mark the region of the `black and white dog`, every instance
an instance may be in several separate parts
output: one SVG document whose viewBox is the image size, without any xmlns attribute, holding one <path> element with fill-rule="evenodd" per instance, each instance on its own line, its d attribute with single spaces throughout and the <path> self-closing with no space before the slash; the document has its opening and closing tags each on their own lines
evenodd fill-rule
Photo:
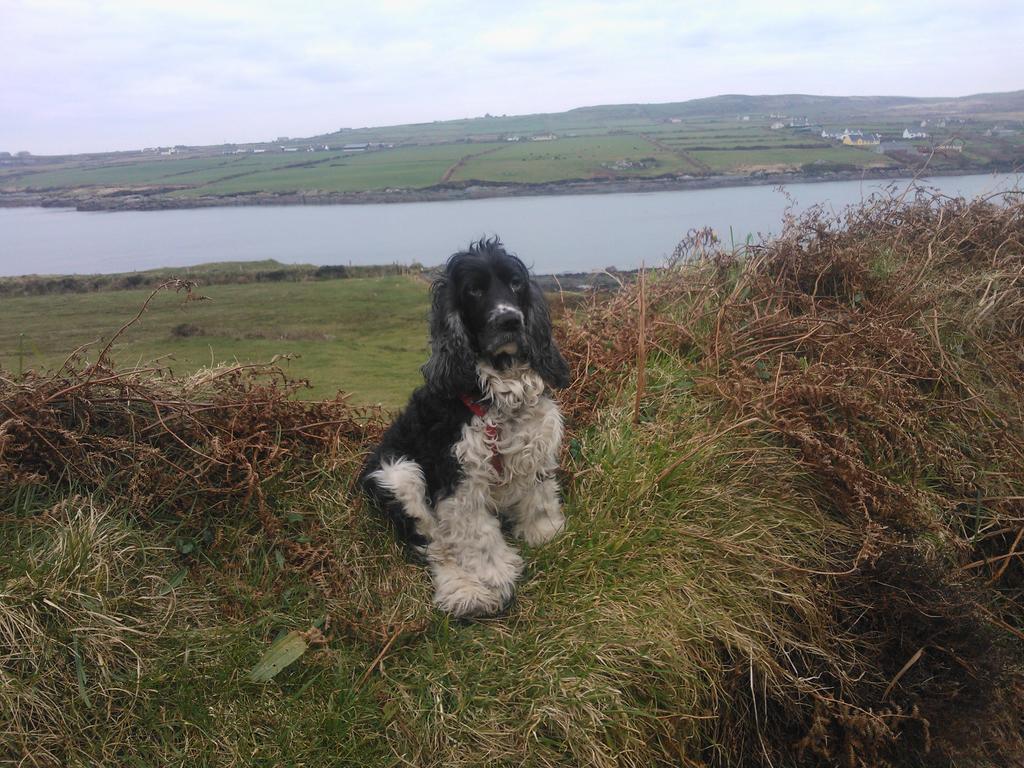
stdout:
<svg viewBox="0 0 1024 768">
<path fill-rule="evenodd" d="M 501 611 L 510 601 L 524 562 L 503 536 L 502 523 L 532 547 L 556 537 L 565 525 L 555 474 L 563 431 L 562 418 L 549 391 L 568 385 L 568 368 L 552 337 L 548 309 L 542 293 L 519 258 L 506 252 L 497 238 L 479 241 L 450 257 L 443 274 L 432 284 L 431 356 L 422 369 L 426 384 L 415 390 L 406 409 L 396 419 L 364 466 L 360 479 L 363 489 L 392 522 L 403 538 L 426 555 L 435 588 L 434 603 L 455 616 L 483 616 Z"/>
</svg>

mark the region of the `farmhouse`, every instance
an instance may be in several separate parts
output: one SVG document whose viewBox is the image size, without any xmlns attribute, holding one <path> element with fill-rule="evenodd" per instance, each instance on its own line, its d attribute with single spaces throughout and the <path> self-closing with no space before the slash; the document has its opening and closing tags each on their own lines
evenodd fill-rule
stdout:
<svg viewBox="0 0 1024 768">
<path fill-rule="evenodd" d="M 557 135 L 550 133 L 546 134 L 542 134 L 537 136 L 531 137 L 531 141 L 549 141 L 557 139 Z"/>
<path fill-rule="evenodd" d="M 858 131 L 857 132 L 845 133 L 842 139 L 842 144 L 849 146 L 876 146 L 880 144 L 880 138 L 876 135 L 870 135 L 866 136 Z"/>
<path fill-rule="evenodd" d="M 910 139 L 927 138 L 929 133 L 921 131 L 917 132 L 912 131 L 908 128 L 903 130 L 902 139 Z"/>
<path fill-rule="evenodd" d="M 362 152 L 366 151 L 369 147 L 369 143 L 352 143 L 346 144 L 342 148 L 344 152 Z"/>
</svg>

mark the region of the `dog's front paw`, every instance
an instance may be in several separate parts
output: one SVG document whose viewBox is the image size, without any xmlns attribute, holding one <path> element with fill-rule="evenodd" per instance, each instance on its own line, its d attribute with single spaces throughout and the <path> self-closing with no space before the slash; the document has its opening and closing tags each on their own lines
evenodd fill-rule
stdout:
<svg viewBox="0 0 1024 768">
<path fill-rule="evenodd" d="M 439 573 L 435 576 L 435 588 L 434 603 L 443 611 L 459 618 L 483 617 L 499 613 L 509 602 L 511 595 L 506 596 L 499 590 L 485 584 L 467 572 Z"/>
<path fill-rule="evenodd" d="M 565 529 L 565 518 L 558 507 L 539 511 L 518 526 L 515 531 L 516 535 L 524 540 L 529 546 L 534 547 L 545 544 L 557 537 Z"/>
<path fill-rule="evenodd" d="M 515 584 L 522 570 L 522 558 L 510 549 L 503 553 L 496 553 L 482 561 L 461 565 L 454 562 L 434 563 L 432 570 L 435 589 L 434 602 L 442 610 L 456 617 L 482 617 L 499 613 L 508 606 L 514 594 Z"/>
</svg>

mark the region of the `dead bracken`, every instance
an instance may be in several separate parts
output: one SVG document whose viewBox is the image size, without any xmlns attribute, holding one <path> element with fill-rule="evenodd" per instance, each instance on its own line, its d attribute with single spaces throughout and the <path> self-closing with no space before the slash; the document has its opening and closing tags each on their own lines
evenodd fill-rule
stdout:
<svg viewBox="0 0 1024 768">
<path fill-rule="evenodd" d="M 736 427 L 794 451 L 823 509 L 861 535 L 864 544 L 848 552 L 838 575 L 820 579 L 821 599 L 831 607 L 830 649 L 844 673 L 811 694 L 773 702 L 783 715 L 773 741 L 782 758 L 864 765 L 979 759 L 1005 760 L 1021 754 L 1021 641 L 1024 637 L 1024 526 L 1024 208 L 1019 194 L 969 202 L 921 192 L 877 196 L 837 217 L 818 208 L 788 220 L 781 237 L 734 253 L 720 249 L 709 232 L 695 232 L 677 248 L 675 263 L 646 283 L 629 285 L 609 299 L 599 298 L 564 324 L 562 345 L 578 376 L 565 405 L 578 422 L 590 419 L 636 380 L 639 306 L 646 305 L 643 342 L 653 357 L 684 358 L 693 364 L 693 390 L 720 407 L 719 433 Z M 780 668 L 790 667 L 794 695 L 799 680 L 823 672 L 790 659 L 778 658 Z"/>
<path fill-rule="evenodd" d="M 288 379 L 272 362 L 265 365 L 237 365 L 203 370 L 189 377 L 175 378 L 158 364 L 128 369 L 114 367 L 107 356 L 114 340 L 131 326 L 129 322 L 110 340 L 92 364 L 85 361 L 86 349 L 76 350 L 56 373 L 27 372 L 21 379 L 0 375 L 0 472 L 17 484 L 44 483 L 114 493 L 135 508 L 183 514 L 187 509 L 207 516 L 240 499 L 262 508 L 262 488 L 288 464 L 361 444 L 381 429 L 378 410 L 351 405 L 342 395 L 332 400 L 304 401 L 294 397 L 308 382 Z M 160 285 L 149 298 L 168 288 L 184 293 L 187 301 L 199 300 L 188 281 L 171 280 Z"/>
</svg>

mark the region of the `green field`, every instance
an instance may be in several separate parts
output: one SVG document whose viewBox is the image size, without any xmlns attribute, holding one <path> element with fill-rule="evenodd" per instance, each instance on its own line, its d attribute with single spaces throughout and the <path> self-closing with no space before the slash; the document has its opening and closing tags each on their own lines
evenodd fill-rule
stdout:
<svg viewBox="0 0 1024 768">
<path fill-rule="evenodd" d="M 144 317 L 114 344 L 113 359 L 122 366 L 157 360 L 179 374 L 227 362 L 265 362 L 282 353 L 296 356 L 280 365 L 294 377 L 309 379 L 314 388 L 303 393 L 306 398 L 332 397 L 340 388 L 351 393 L 357 402 L 399 406 L 420 379 L 418 368 L 426 358 L 427 282 L 413 276 L 215 286 L 196 289 L 211 300 L 186 303 L 175 293 L 159 294 Z M 112 290 L 93 293 L 4 298 L 0 303 L 0 368 L 15 372 L 29 368 L 51 368 L 62 364 L 72 349 L 94 341 L 86 357 L 97 354 L 104 340 L 137 313 L 149 290 Z"/>
<path fill-rule="evenodd" d="M 893 164 L 885 158 L 852 148 L 832 146 L 810 137 L 800 137 L 800 144 L 820 144 L 820 148 L 792 147 L 796 139 L 758 128 L 743 132 L 732 129 L 722 133 L 651 133 L 656 142 L 640 134 L 564 137 L 549 141 L 489 142 L 400 147 L 354 154 L 330 153 L 304 153 L 175 159 L 84 167 L 70 167 L 24 174 L 4 184 L 12 190 L 30 191 L 117 188 L 174 187 L 167 194 L 173 197 L 230 196 L 257 193 L 309 193 L 354 192 L 395 188 L 420 189 L 438 185 L 452 167 L 451 182 L 549 183 L 572 179 L 615 179 L 715 172 L 742 172 L 746 169 L 782 165 L 794 167 L 818 161 L 863 166 Z"/>
<path fill-rule="evenodd" d="M 851 164 L 859 167 L 890 166 L 895 164 L 883 155 L 879 155 L 867 150 L 848 147 L 827 147 L 819 149 L 722 150 L 691 151 L 692 156 L 716 171 L 727 172 L 736 172 L 745 169 L 776 168 L 774 167 L 797 168 L 803 165 L 816 163 Z"/>
<path fill-rule="evenodd" d="M 36 173 L 18 180 L 16 184 L 25 188 L 44 189 L 79 186 L 194 185 L 241 174 L 257 173 L 300 163 L 310 163 L 309 153 L 284 155 L 276 154 L 225 156 L 220 155 L 189 158 L 170 158 L 137 162 L 120 161 L 108 164 L 73 166 L 65 163 L 58 169 Z M 340 153 L 325 153 L 313 158 L 318 162 L 329 162 L 341 157 Z"/>
<path fill-rule="evenodd" d="M 884 166 L 916 171 L 929 153 L 905 152 L 889 158 L 820 137 L 822 128 L 835 132 L 847 127 L 880 134 L 885 140 L 899 140 L 904 129 L 929 121 L 925 149 L 954 138 L 965 143 L 963 153 L 938 153 L 928 161 L 931 171 L 1007 168 L 1024 163 L 1024 91 L 962 100 L 791 96 L 765 97 L 727 96 L 676 103 L 590 107 L 553 114 L 489 117 L 338 131 L 308 138 L 248 144 L 179 148 L 175 155 L 157 155 L 152 151 L 44 158 L 0 158 L 0 203 L 7 194 L 60 195 L 73 204 L 108 197 L 105 207 L 119 207 L 126 193 L 136 192 L 175 206 L 183 199 L 201 198 L 204 204 L 217 204 L 218 198 L 290 194 L 310 196 L 429 189 L 446 182 L 467 187 L 477 182 L 509 185 L 723 174 L 743 176 L 762 171 Z M 345 144 L 370 144 L 366 151 L 344 152 Z M 811 130 L 788 127 L 806 120 Z"/>
<path fill-rule="evenodd" d="M 497 151 L 470 160 L 455 173 L 453 180 L 509 181 L 523 183 L 541 183 L 576 178 L 649 176 L 684 172 L 688 166 L 677 154 L 662 149 L 639 136 L 612 136 L 567 138 L 540 142 L 525 142 L 511 143 Z M 644 160 L 643 167 L 628 167 L 623 163 L 631 161 L 634 165 Z"/>
<path fill-rule="evenodd" d="M 393 187 L 422 188 L 440 183 L 446 170 L 468 154 L 484 151 L 503 146 L 499 144 L 457 144 L 423 147 L 410 147 L 333 157 L 329 162 L 265 171 L 244 176 L 216 181 L 189 190 L 188 194 L 209 194 L 220 195 L 262 191 L 317 191 L 346 192 Z"/>
</svg>

